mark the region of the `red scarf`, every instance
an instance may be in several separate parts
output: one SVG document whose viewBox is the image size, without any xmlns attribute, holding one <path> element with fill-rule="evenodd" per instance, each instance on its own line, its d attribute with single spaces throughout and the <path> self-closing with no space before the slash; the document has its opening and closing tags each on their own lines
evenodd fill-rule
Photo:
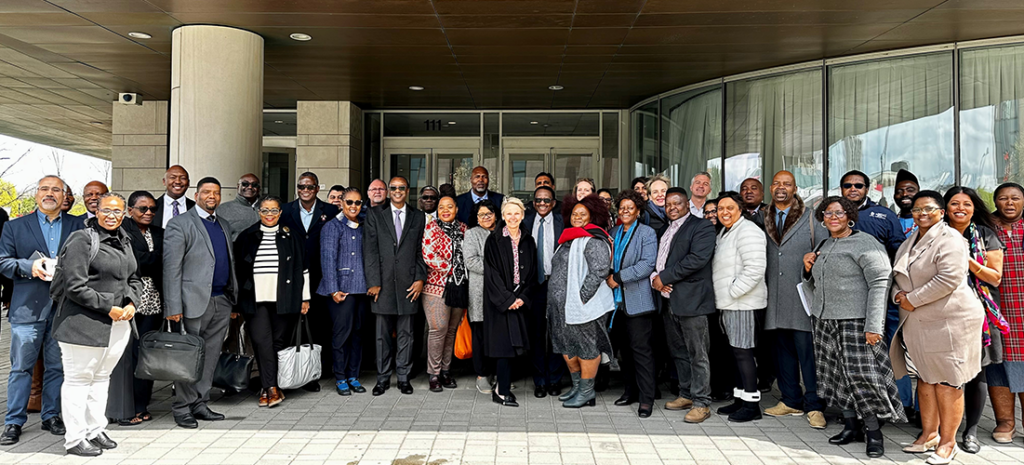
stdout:
<svg viewBox="0 0 1024 465">
<path fill-rule="evenodd" d="M 572 227 L 564 229 L 562 234 L 558 240 L 559 245 L 578 238 L 589 237 L 594 237 L 599 238 L 611 243 L 611 238 L 605 230 L 599 226 L 592 224 L 588 224 L 583 227 Z"/>
</svg>

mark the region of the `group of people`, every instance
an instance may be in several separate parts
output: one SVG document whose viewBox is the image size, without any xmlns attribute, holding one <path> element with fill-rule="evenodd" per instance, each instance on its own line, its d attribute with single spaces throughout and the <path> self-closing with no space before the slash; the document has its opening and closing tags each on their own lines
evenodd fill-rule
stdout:
<svg viewBox="0 0 1024 465">
<path fill-rule="evenodd" d="M 886 422 L 920 421 L 923 432 L 904 452 L 934 452 L 928 463 L 948 463 L 961 448 L 954 438 L 964 416 L 963 451 L 978 452 L 977 426 L 989 395 L 997 418 L 994 440 L 1009 443 L 1015 435 L 1014 395 L 1024 392 L 1024 296 L 1024 187 L 1009 182 L 997 188 L 993 214 L 974 190 L 956 186 L 944 194 L 921 189 L 915 176 L 902 169 L 897 176 L 894 213 L 868 198 L 871 177 L 854 170 L 841 177 L 841 195 L 805 205 L 792 172 L 776 172 L 767 191 L 757 178 L 710 199 L 711 175 L 700 172 L 685 190 L 661 175 L 638 179 L 616 195 L 583 177 L 559 201 L 553 174 L 538 173 L 530 203 L 491 191 L 486 168 L 473 168 L 470 191 L 459 195 L 451 184 L 421 188 L 414 208 L 408 179 L 373 180 L 366 192 L 334 185 L 322 202 L 318 177 L 310 171 L 299 175 L 295 202 L 263 195 L 256 175 L 241 176 L 234 200 L 222 203 L 220 181 L 207 177 L 196 182 L 194 200 L 184 198 L 191 181 L 185 168 L 173 166 L 165 172 L 163 196 L 137 191 L 125 199 L 95 182 L 85 187 L 86 217 L 70 217 L 71 192 L 60 178 L 48 176 L 38 182 L 36 212 L 7 223 L 0 235 L 0 273 L 13 280 L 11 369 L 7 413 L 0 445 L 17 444 L 27 416 L 36 364 L 40 362 L 42 428 L 63 436 L 70 454 L 93 456 L 117 445 L 103 432 L 109 418 L 127 427 L 147 420 L 153 382 L 134 378 L 140 335 L 175 322 L 206 341 L 202 375 L 196 383 L 175 383 L 174 420 L 182 428 L 225 418 L 208 407 L 213 375 L 231 321 L 244 321 L 259 370 L 259 407 L 274 407 L 286 399 L 278 383 L 277 352 L 292 344 L 297 325 L 313 326 L 340 396 L 367 392 L 360 382 L 364 327 L 373 331 L 377 377 L 371 395 L 385 395 L 395 371 L 400 392 L 410 395 L 418 316 L 425 322 L 426 373 L 430 392 L 458 388 L 451 367 L 459 327 L 465 318 L 470 329 L 475 388 L 502 406 L 519 406 L 511 387 L 515 359 L 528 359 L 536 397 L 557 396 L 566 409 L 595 405 L 599 379 L 608 376 L 603 366 L 617 366 L 626 387 L 614 405 L 637 405 L 640 418 L 651 416 L 661 377 L 670 377 L 676 397 L 663 408 L 686 411 L 684 421 L 698 424 L 710 417 L 712 402 L 730 402 L 716 410 L 734 423 L 804 413 L 812 428 L 826 428 L 825 406 L 841 410 L 845 428 L 829 440 L 836 445 L 864 441 L 870 458 L 885 454 L 880 427 Z M 762 412 L 759 398 L 777 382 L 782 401 Z M 54 269 L 62 273 L 63 294 L 50 301 Z M 572 386 L 562 393 L 562 380 L 567 370 Z M 320 390 L 317 380 L 303 389 Z"/>
</svg>

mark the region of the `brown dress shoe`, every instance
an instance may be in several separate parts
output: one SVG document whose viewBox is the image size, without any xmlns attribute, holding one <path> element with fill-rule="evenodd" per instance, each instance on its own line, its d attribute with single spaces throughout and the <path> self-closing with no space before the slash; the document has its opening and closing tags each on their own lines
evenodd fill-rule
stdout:
<svg viewBox="0 0 1024 465">
<path fill-rule="evenodd" d="M 670 410 L 683 410 L 691 408 L 693 404 L 692 400 L 683 397 L 679 397 L 672 401 L 666 403 L 665 409 Z"/>
<path fill-rule="evenodd" d="M 259 394 L 258 405 L 258 407 L 268 407 L 269 403 L 269 398 L 267 393 L 265 390 L 261 390 Z"/>
<path fill-rule="evenodd" d="M 689 410 L 689 412 L 685 415 L 684 420 L 687 423 L 700 423 L 704 421 L 710 417 L 710 407 L 694 407 Z"/>
<path fill-rule="evenodd" d="M 268 395 L 269 399 L 268 403 L 268 407 L 273 407 L 283 402 L 283 400 L 286 398 L 279 388 L 275 387 L 271 387 L 268 391 Z"/>
</svg>

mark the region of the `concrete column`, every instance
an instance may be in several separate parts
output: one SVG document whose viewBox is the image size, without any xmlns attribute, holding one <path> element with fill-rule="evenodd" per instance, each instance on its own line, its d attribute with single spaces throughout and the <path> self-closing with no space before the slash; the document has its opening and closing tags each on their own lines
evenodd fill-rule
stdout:
<svg viewBox="0 0 1024 465">
<path fill-rule="evenodd" d="M 362 152 L 363 117 L 361 109 L 348 101 L 298 101 L 297 107 L 296 175 L 309 170 L 317 174 L 324 194 L 334 184 L 364 188 L 362 180 L 363 161 Z"/>
<path fill-rule="evenodd" d="M 112 148 L 112 165 L 111 190 L 120 193 L 126 197 L 135 190 L 147 190 L 157 196 L 163 191 L 162 176 L 167 167 L 168 123 L 168 101 L 144 101 L 143 105 L 126 105 L 113 101 Z"/>
<path fill-rule="evenodd" d="M 193 184 L 205 176 L 216 176 L 223 185 L 224 202 L 234 197 L 237 178 L 248 172 L 260 173 L 262 153 L 263 65 L 264 40 L 258 35 L 241 29 L 217 26 L 193 25 L 180 27 L 173 31 L 169 160 L 171 165 L 180 164 L 188 170 Z"/>
</svg>

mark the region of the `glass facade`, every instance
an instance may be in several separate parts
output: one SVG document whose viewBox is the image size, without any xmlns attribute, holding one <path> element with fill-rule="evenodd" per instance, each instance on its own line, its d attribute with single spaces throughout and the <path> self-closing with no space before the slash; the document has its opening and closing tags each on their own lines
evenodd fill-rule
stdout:
<svg viewBox="0 0 1024 465">
<path fill-rule="evenodd" d="M 891 207 L 896 172 L 903 167 L 916 174 L 923 188 L 944 191 L 954 185 L 974 186 L 988 203 L 997 184 L 1024 181 L 1022 170 L 1024 93 L 1024 44 L 988 45 L 956 44 L 793 66 L 719 79 L 644 101 L 630 111 L 629 171 L 624 177 L 665 173 L 678 185 L 688 187 L 690 176 L 697 171 L 709 170 L 714 178 L 713 192 L 737 189 L 744 178 L 760 178 L 767 188 L 774 173 L 785 169 L 795 174 L 801 196 L 812 202 L 827 194 L 838 194 L 841 175 L 850 170 L 861 170 L 870 176 L 870 198 Z"/>
</svg>

